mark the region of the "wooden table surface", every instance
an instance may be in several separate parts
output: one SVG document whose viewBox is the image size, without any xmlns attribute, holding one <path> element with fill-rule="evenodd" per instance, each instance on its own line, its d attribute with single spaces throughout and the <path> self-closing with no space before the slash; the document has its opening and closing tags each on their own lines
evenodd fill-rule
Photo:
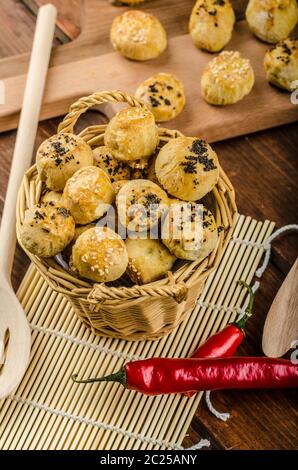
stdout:
<svg viewBox="0 0 298 470">
<path fill-rule="evenodd" d="M 239 212 L 261 220 L 268 219 L 276 222 L 277 227 L 297 222 L 298 218 L 298 151 L 298 123 L 289 125 L 215 144 L 220 160 L 235 187 Z M 202 400 L 184 442 L 184 446 L 190 446 L 202 438 L 209 438 L 213 449 L 298 449 L 298 412 L 297 391 L 222 391 L 213 393 L 213 404 L 219 410 L 231 412 L 231 419 L 225 423 L 218 420 L 209 413 Z M 264 321 L 271 303 L 286 274 L 297 256 L 297 234 L 293 233 L 275 242 L 270 266 L 262 279 L 261 286 L 256 296 L 253 319 L 249 322 L 247 336 L 244 346 L 239 350 L 242 355 L 262 355 L 261 340 Z M 30 50 L 32 41 L 38 4 L 48 3 L 44 0 L 0 0 L 0 57 L 4 58 Z M 148 0 L 143 8 L 157 14 L 170 35 L 187 33 L 188 18 L 194 0 L 179 1 L 179 8 L 175 8 L 176 0 Z M 59 17 L 54 43 L 58 45 L 76 37 L 80 30 L 80 0 L 51 0 L 59 8 Z M 0 210 L 2 211 L 11 160 L 15 139 L 15 131 L 0 134 L 0 155 L 1 161 L 0 184 Z M 111 49 L 108 40 L 109 25 L 112 17 L 124 9 L 111 6 L 103 10 L 103 21 L 97 26 L 102 29 L 102 53 Z M 17 248 L 13 273 L 13 285 L 17 288 L 28 266 L 28 261 L 20 249 Z M 55 132 L 59 118 L 40 123 L 36 145 Z M 246 2 L 242 0 L 233 1 L 238 17 L 242 17 Z M 84 118 L 84 123 L 96 122 L 93 113 Z M 99 4 L 106 4 L 108 0 L 99 0 Z"/>
</svg>

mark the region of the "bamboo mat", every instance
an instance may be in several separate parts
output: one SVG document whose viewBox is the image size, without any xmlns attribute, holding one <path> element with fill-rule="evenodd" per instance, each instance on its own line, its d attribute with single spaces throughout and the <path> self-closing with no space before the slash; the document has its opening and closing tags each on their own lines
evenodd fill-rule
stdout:
<svg viewBox="0 0 298 470">
<path fill-rule="evenodd" d="M 251 282 L 263 252 L 262 245 L 273 231 L 274 225 L 271 221 L 261 222 L 239 215 L 233 236 L 224 253 L 218 268 L 209 278 L 193 312 L 176 331 L 158 341 L 131 342 L 95 337 L 76 317 L 69 303 L 60 295 L 50 289 L 33 266 L 30 267 L 18 291 L 18 296 L 26 312 L 32 328 L 32 342 L 31 361 L 23 380 L 13 396 L 0 402 L 0 449 L 158 449 L 173 448 L 181 444 L 200 401 L 202 393 L 191 399 L 177 395 L 147 397 L 124 389 L 118 384 L 106 384 L 78 385 L 73 383 L 69 377 L 76 371 L 82 377 L 106 375 L 118 369 L 130 358 L 159 356 L 184 357 L 190 354 L 197 345 L 236 317 L 247 294 L 235 281 L 241 279 Z"/>
</svg>

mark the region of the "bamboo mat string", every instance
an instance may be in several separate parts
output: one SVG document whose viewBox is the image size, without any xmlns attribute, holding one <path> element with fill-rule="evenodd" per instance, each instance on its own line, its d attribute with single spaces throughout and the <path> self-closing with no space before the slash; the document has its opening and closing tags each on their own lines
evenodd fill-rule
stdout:
<svg viewBox="0 0 298 470">
<path fill-rule="evenodd" d="M 264 246 L 265 252 L 265 256 L 263 264 L 256 272 L 256 276 L 259 278 L 263 275 L 269 263 L 271 252 L 271 244 L 273 240 L 274 240 L 282 234 L 286 233 L 286 232 L 294 230 L 297 231 L 298 229 L 298 224 L 290 224 L 285 226 L 284 226 L 277 230 L 270 236 L 268 238 Z"/>
<path fill-rule="evenodd" d="M 259 248 L 263 248 L 265 252 L 264 260 L 262 266 L 260 266 L 256 272 L 256 277 L 261 278 L 268 266 L 270 260 L 271 252 L 271 245 L 273 241 L 281 235 L 287 232 L 295 230 L 298 231 L 298 224 L 290 224 L 285 226 L 284 226 L 277 230 L 270 236 L 266 239 L 265 243 L 260 243 L 249 241 L 242 240 L 236 237 L 232 237 L 231 241 L 235 242 L 249 246 L 253 246 Z M 230 418 L 230 413 L 222 413 L 216 410 L 211 401 L 211 392 L 207 391 L 205 394 L 205 399 L 207 407 L 211 413 L 219 419 L 225 422 Z M 249 302 L 249 295 L 247 295 L 243 306 L 240 310 L 237 320 L 241 320 L 244 315 Z M 260 284 L 257 280 L 252 287 L 254 293 L 260 288 Z"/>
<path fill-rule="evenodd" d="M 65 340 L 77 345 L 87 347 L 96 351 L 99 351 L 105 354 L 109 354 L 115 357 L 126 359 L 130 361 L 134 361 L 144 359 L 144 357 L 127 353 L 123 353 L 122 351 L 118 351 L 99 345 L 97 345 L 88 341 L 82 340 L 58 330 L 56 330 L 29 323 L 31 329 L 44 334 L 48 334 Z"/>
<path fill-rule="evenodd" d="M 157 439 L 133 432 L 127 430 L 113 425 L 81 417 L 74 414 L 65 412 L 59 409 L 52 408 L 43 404 L 32 401 L 33 400 L 26 399 L 16 395 L 11 395 L 7 398 L 20 404 L 30 406 L 40 410 L 48 412 L 52 414 L 66 418 L 71 421 L 79 422 L 79 423 L 93 426 L 98 428 L 102 428 L 107 431 L 116 432 L 134 439 L 139 440 L 145 443 L 150 443 L 154 445 L 163 446 L 175 450 L 198 450 L 210 446 L 210 441 L 206 439 L 201 439 L 198 443 L 193 446 L 189 448 L 185 448 L 175 443 L 169 442 L 162 439 Z"/>
</svg>

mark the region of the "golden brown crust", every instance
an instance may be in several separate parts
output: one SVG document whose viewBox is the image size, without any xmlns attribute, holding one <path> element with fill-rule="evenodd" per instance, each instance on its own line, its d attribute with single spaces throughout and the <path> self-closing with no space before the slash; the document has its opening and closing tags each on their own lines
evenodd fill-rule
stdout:
<svg viewBox="0 0 298 470">
<path fill-rule="evenodd" d="M 170 253 L 168 249 L 158 240 L 154 240 L 149 238 L 127 238 L 125 242 L 128 254 L 129 261 L 128 263 L 127 272 L 132 281 L 138 284 L 144 284 L 152 282 L 166 276 L 167 272 L 171 270 L 176 260 L 176 257 Z"/>
<path fill-rule="evenodd" d="M 216 247 L 218 240 L 218 233 L 214 217 L 210 211 L 201 204 L 182 202 L 172 203 L 162 228 L 162 241 L 172 254 L 179 258 L 187 260 L 202 260 L 208 256 Z"/>
<path fill-rule="evenodd" d="M 287 38 L 297 23 L 298 19 L 298 9 L 296 0 L 249 0 L 249 1 L 246 11 L 246 18 L 251 31 L 260 39 L 269 43 L 276 43 Z"/>
<path fill-rule="evenodd" d="M 169 141 L 160 151 L 155 162 L 155 167 L 156 175 L 161 185 L 170 195 L 186 201 L 196 201 L 212 190 L 218 180 L 219 174 L 219 166 L 217 156 L 209 144 L 202 140 L 197 138 L 187 137 L 179 137 Z"/>
<path fill-rule="evenodd" d="M 216 105 L 226 105 L 235 103 L 243 98 L 250 93 L 254 83 L 254 73 L 252 68 L 248 59 L 242 58 L 239 52 L 229 51 L 224 51 L 209 62 L 205 68 L 201 78 L 201 88 L 203 96 L 208 103 Z"/>
<path fill-rule="evenodd" d="M 267 80 L 278 87 L 291 91 L 298 87 L 298 39 L 293 39 L 289 38 L 279 43 L 274 47 L 266 52 L 264 60 L 264 64 Z"/>
<path fill-rule="evenodd" d="M 155 150 L 159 141 L 158 131 L 156 126 L 154 117 L 150 110 L 144 107 L 134 107 L 123 109 L 114 116 L 109 123 L 106 129 L 104 139 L 105 144 L 111 151 L 115 158 L 131 165 L 137 165 L 139 168 L 145 165 L 145 163 Z"/>
<path fill-rule="evenodd" d="M 122 187 L 116 198 L 116 203 L 118 211 L 119 220 L 123 226 L 128 228 L 129 231 L 135 232 L 139 232 L 148 230 L 155 226 L 168 206 L 168 197 L 164 190 L 154 183 L 148 180 L 132 180 Z"/>
<path fill-rule="evenodd" d="M 92 151 L 89 145 L 81 138 L 73 134 L 67 133 L 61 133 L 51 137 L 43 142 L 37 150 L 36 161 L 37 170 L 39 174 L 41 181 L 44 181 L 49 189 L 57 191 L 63 190 L 67 180 L 79 169 L 93 164 L 93 160 Z"/>
<path fill-rule="evenodd" d="M 73 216 L 77 224 L 85 225 L 99 218 L 105 213 L 107 212 L 108 208 L 114 201 L 115 195 L 112 185 L 108 176 L 103 170 L 94 166 L 89 166 L 77 171 L 67 182 L 63 193 L 63 197 Z"/>
<path fill-rule="evenodd" d="M 126 269 L 128 261 L 128 257 L 125 244 L 118 234 L 107 227 L 94 227 L 85 231 L 79 236 L 74 245 L 72 251 L 71 267 L 79 273 L 83 277 L 98 282 L 107 282 L 115 280 L 122 276 Z"/>
<path fill-rule="evenodd" d="M 103 170 L 109 177 L 112 183 L 116 181 L 126 179 L 130 179 L 130 173 L 131 171 L 128 165 L 118 160 L 113 156 L 112 152 L 107 146 L 101 146 L 94 149 L 93 152 L 94 161 L 94 165 Z"/>
<path fill-rule="evenodd" d="M 48 201 L 50 202 L 42 202 L 26 210 L 21 232 L 20 236 L 22 243 L 27 250 L 36 255 L 42 257 L 51 257 L 62 251 L 71 241 L 75 232 L 75 222 L 68 209 L 61 202 Z"/>
<path fill-rule="evenodd" d="M 218 52 L 230 41 L 235 21 L 235 16 L 233 8 L 229 0 L 197 0 L 197 1 L 193 8 L 189 23 L 189 31 L 194 43 L 198 48 L 212 52 Z"/>
<path fill-rule="evenodd" d="M 179 79 L 172 74 L 166 73 L 159 73 L 149 78 L 139 85 L 135 93 L 136 98 L 142 100 L 151 110 L 157 122 L 167 121 L 173 119 L 181 113 L 185 105 L 185 97 L 183 85 Z"/>
<path fill-rule="evenodd" d="M 159 21 L 155 16 L 143 11 L 132 10 L 126 12 L 121 15 L 116 17 L 113 21 L 110 33 L 110 37 L 113 47 L 125 57 L 134 60 L 143 61 L 155 58 L 161 54 L 166 49 L 167 43 L 167 36 L 163 27 Z"/>
</svg>

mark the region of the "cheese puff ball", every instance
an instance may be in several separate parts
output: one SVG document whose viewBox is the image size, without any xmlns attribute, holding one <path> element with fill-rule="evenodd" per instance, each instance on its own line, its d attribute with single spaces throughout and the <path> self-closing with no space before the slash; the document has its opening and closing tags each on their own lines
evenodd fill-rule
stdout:
<svg viewBox="0 0 298 470">
<path fill-rule="evenodd" d="M 127 163 L 131 165 L 135 163 L 140 168 L 140 164 L 139 160 L 148 160 L 155 150 L 159 141 L 158 131 L 153 114 L 146 107 L 130 107 L 119 111 L 111 120 L 107 126 L 104 137 L 105 146 L 109 148 L 116 159 Z"/>
<path fill-rule="evenodd" d="M 151 110 L 157 122 L 161 122 L 171 120 L 180 114 L 185 105 L 185 97 L 183 85 L 179 79 L 173 75 L 168 73 L 159 73 L 144 81 L 137 89 L 135 93 L 136 98 L 142 100 Z"/>
<path fill-rule="evenodd" d="M 212 190 L 219 178 L 219 166 L 217 156 L 209 144 L 204 141 L 197 138 L 187 137 L 178 137 L 169 141 L 160 151 L 156 159 L 155 166 L 156 175 L 161 185 L 170 195 L 186 201 L 196 201 Z"/>
<path fill-rule="evenodd" d="M 121 277 L 127 268 L 128 261 L 128 257 L 125 244 L 118 234 L 107 227 L 95 227 L 89 229 L 81 234 L 76 241 L 72 250 L 71 266 L 73 270 L 77 271 L 79 275 L 87 279 L 97 282 L 107 282 L 115 280 Z"/>
<path fill-rule="evenodd" d="M 166 276 L 167 272 L 171 270 L 176 260 L 176 257 L 170 253 L 168 249 L 158 240 L 147 238 L 127 238 L 125 242 L 129 260 L 128 262 L 127 273 L 133 282 L 140 284 L 150 283 Z"/>
<path fill-rule="evenodd" d="M 24 219 L 20 234 L 20 238 L 21 242 L 26 249 L 35 255 L 47 258 L 52 257 L 63 250 L 71 241 L 74 236 L 75 230 L 75 222 L 68 209 L 59 202 L 49 201 L 51 202 L 42 202 L 26 210 Z"/>
<path fill-rule="evenodd" d="M 265 53 L 264 64 L 267 80 L 278 87 L 291 91 L 297 87 L 297 82 L 295 88 L 294 82 L 298 80 L 298 40 L 288 38 L 275 46 L 270 50 Z"/>
<path fill-rule="evenodd" d="M 260 39 L 269 43 L 276 43 L 287 38 L 296 25 L 298 20 L 298 9 L 296 0 L 250 0 L 246 10 L 246 17 L 250 30 Z"/>
<path fill-rule="evenodd" d="M 154 183 L 148 180 L 137 179 L 129 182 L 121 188 L 116 198 L 116 203 L 118 211 L 119 220 L 123 226 L 134 232 L 140 232 L 149 230 L 157 224 L 162 215 L 166 210 L 168 206 L 168 197 L 164 190 Z"/>
<path fill-rule="evenodd" d="M 84 225 L 89 223 L 99 218 L 106 213 L 109 207 L 113 203 L 115 196 L 114 191 L 108 175 L 101 169 L 94 166 L 89 166 L 77 171 L 67 182 L 63 193 L 63 197 L 69 209 L 77 224 Z"/>
<path fill-rule="evenodd" d="M 235 16 L 233 8 L 229 0 L 198 0 L 194 6 L 191 15 L 189 23 L 189 31 L 195 45 L 200 49 L 206 50 L 210 52 L 219 52 L 230 41 L 235 21 Z"/>
<path fill-rule="evenodd" d="M 93 152 L 94 161 L 94 165 L 100 168 L 105 171 L 108 175 L 112 183 L 119 180 L 126 179 L 130 179 L 130 170 L 129 166 L 122 162 L 114 158 L 110 149 L 105 146 L 101 146 L 94 149 Z"/>
<path fill-rule="evenodd" d="M 210 211 L 201 204 L 181 202 L 177 202 L 169 207 L 169 211 L 162 227 L 162 241 L 172 254 L 179 258 L 192 261 L 197 260 L 202 260 L 208 256 L 216 247 L 218 240 L 218 233 L 214 217 Z"/>
<path fill-rule="evenodd" d="M 37 150 L 36 161 L 37 170 L 41 181 L 44 181 L 47 187 L 52 190 L 58 191 L 63 190 L 67 180 L 79 169 L 93 164 L 93 157 L 91 147 L 81 138 L 73 134 L 67 133 L 61 133 L 51 137 L 43 142 Z"/>
<path fill-rule="evenodd" d="M 254 73 L 249 61 L 249 60 L 241 57 L 239 52 L 228 51 L 224 51 L 209 62 L 205 68 L 201 78 L 201 88 L 203 96 L 208 103 L 215 105 L 226 105 L 236 103 L 250 93 L 254 83 Z"/>
<path fill-rule="evenodd" d="M 121 15 L 116 17 L 113 21 L 110 33 L 110 39 L 114 49 L 120 52 L 126 58 L 138 61 L 144 61 L 158 57 L 167 47 L 167 34 L 159 20 L 154 16 L 144 11 L 132 10 L 126 12 Z"/>
</svg>

